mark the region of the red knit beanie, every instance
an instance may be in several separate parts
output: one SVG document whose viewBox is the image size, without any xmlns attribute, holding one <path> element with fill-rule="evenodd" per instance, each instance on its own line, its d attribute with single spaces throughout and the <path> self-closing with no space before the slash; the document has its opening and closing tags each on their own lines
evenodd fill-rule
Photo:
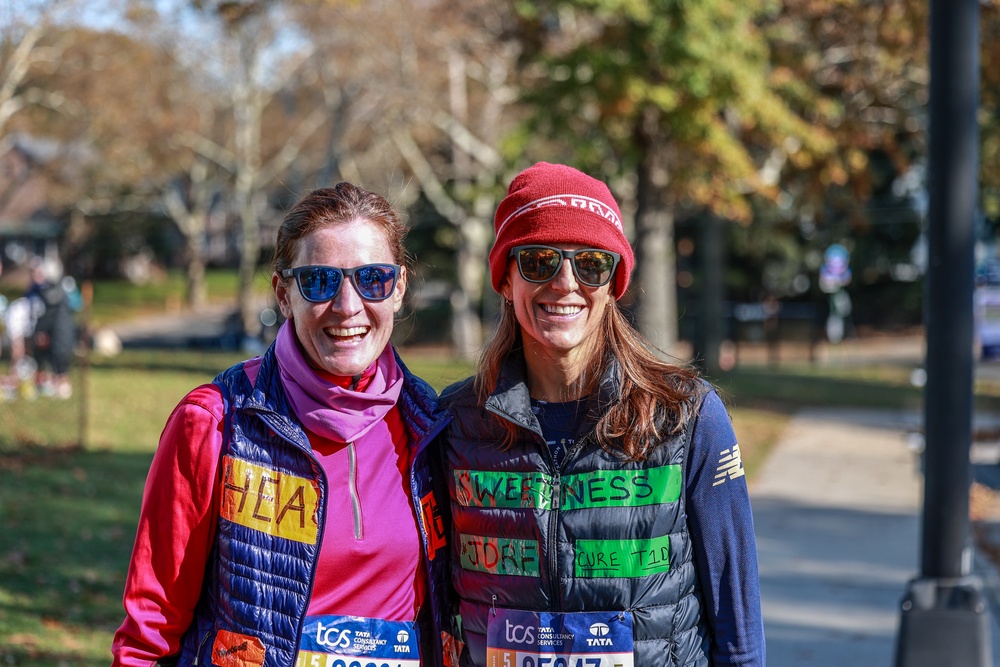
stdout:
<svg viewBox="0 0 1000 667">
<path fill-rule="evenodd" d="M 568 166 L 540 162 L 520 173 L 510 184 L 507 195 L 498 206 L 494 221 L 496 241 L 489 255 L 492 285 L 498 293 L 507 270 L 510 248 L 520 245 L 566 243 L 614 251 L 621 255 L 612 288 L 615 298 L 619 300 L 626 290 L 634 264 L 634 253 L 624 234 L 620 210 L 608 187 L 604 183 Z"/>
</svg>

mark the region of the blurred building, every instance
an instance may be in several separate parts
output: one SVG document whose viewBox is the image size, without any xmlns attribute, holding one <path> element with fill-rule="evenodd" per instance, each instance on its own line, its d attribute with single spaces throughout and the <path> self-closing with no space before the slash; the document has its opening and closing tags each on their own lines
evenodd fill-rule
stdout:
<svg viewBox="0 0 1000 667">
<path fill-rule="evenodd" d="M 65 232 L 66 222 L 53 216 L 48 206 L 51 177 L 44 166 L 51 161 L 56 146 L 51 142 L 34 140 L 22 134 L 3 139 L 10 146 L 0 154 L 0 259 L 3 263 L 6 282 L 15 279 L 22 273 L 27 278 L 27 261 L 34 256 L 57 260 L 59 256 L 60 242 Z"/>
</svg>

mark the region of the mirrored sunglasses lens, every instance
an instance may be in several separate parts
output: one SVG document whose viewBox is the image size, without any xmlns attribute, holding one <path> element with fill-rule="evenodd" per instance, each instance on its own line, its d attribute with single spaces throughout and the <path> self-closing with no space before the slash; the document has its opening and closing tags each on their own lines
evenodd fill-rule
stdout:
<svg viewBox="0 0 1000 667">
<path fill-rule="evenodd" d="M 342 274 L 335 269 L 322 267 L 313 267 L 298 273 L 298 279 L 303 295 L 307 300 L 320 302 L 332 299 L 338 291 L 342 282 Z"/>
<path fill-rule="evenodd" d="M 614 266 L 614 258 L 610 253 L 599 251 L 577 252 L 574 259 L 578 277 L 583 283 L 592 286 L 601 286 L 610 280 Z"/>
<path fill-rule="evenodd" d="M 518 254 L 518 264 L 521 274 L 526 280 L 536 282 L 543 282 L 552 278 L 558 270 L 562 259 L 559 253 L 546 248 L 529 248 L 521 250 Z"/>
<path fill-rule="evenodd" d="M 359 268 L 353 275 L 355 285 L 360 295 L 368 300 L 382 300 L 391 295 L 394 285 L 396 274 L 394 267 L 390 266 L 380 265 Z"/>
</svg>

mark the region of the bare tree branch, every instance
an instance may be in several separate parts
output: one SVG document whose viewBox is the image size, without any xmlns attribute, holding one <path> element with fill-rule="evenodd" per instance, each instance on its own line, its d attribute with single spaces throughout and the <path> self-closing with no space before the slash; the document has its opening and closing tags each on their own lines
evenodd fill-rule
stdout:
<svg viewBox="0 0 1000 667">
<path fill-rule="evenodd" d="M 44 90 L 40 88 L 33 87 L 25 90 L 21 96 L 26 105 L 30 105 L 43 106 L 55 111 L 69 115 L 78 116 L 84 112 L 84 108 L 75 100 L 69 98 L 57 91 Z"/>
<path fill-rule="evenodd" d="M 174 138 L 174 142 L 179 145 L 190 149 L 215 163 L 230 173 L 235 173 L 237 168 L 238 160 L 235 154 L 227 148 L 204 136 L 193 132 L 184 132 L 179 134 Z"/>
<path fill-rule="evenodd" d="M 12 53 L 6 69 L 0 76 L 2 76 L 0 83 L 0 130 L 5 125 L 14 111 L 5 114 L 6 109 L 10 107 L 10 102 L 17 99 L 17 90 L 24 80 L 34 61 L 32 53 L 48 26 L 45 21 L 39 21 L 29 27 L 27 31 Z"/>
<path fill-rule="evenodd" d="M 396 126 L 391 129 L 391 135 L 393 142 L 419 182 L 424 193 L 434 207 L 443 217 L 456 226 L 460 226 L 466 217 L 464 209 L 453 201 L 438 178 L 432 166 L 427 160 L 407 128 Z"/>
<path fill-rule="evenodd" d="M 284 142 L 280 151 L 262 168 L 258 179 L 260 183 L 269 183 L 291 165 L 299 155 L 307 139 L 313 135 L 325 122 L 327 117 L 324 109 L 318 108 L 313 110 L 305 120 L 301 122 L 292 136 Z"/>
<path fill-rule="evenodd" d="M 444 112 L 437 112 L 433 116 L 434 125 L 442 130 L 456 144 L 474 158 L 484 167 L 488 169 L 495 169 L 501 165 L 502 157 L 497 150 L 488 144 L 480 140 L 465 126 L 453 116 Z"/>
</svg>

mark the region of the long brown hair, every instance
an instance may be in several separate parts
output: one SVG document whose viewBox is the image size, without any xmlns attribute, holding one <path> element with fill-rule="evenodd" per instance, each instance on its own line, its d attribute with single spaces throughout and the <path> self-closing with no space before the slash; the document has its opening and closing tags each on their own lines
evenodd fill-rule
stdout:
<svg viewBox="0 0 1000 667">
<path fill-rule="evenodd" d="M 652 345 L 634 328 L 616 302 L 611 300 L 601 324 L 602 335 L 591 366 L 594 370 L 586 380 L 586 393 L 593 393 L 610 365 L 615 362 L 620 370 L 620 399 L 598 418 L 596 429 L 597 442 L 607 451 L 621 455 L 627 461 L 643 461 L 665 436 L 680 431 L 688 418 L 692 416 L 700 394 L 700 378 L 692 368 L 669 363 L 657 356 Z M 521 347 L 521 332 L 512 305 L 502 300 L 497 325 L 483 349 L 474 382 L 475 390 L 480 403 L 484 403 L 495 388 L 502 365 L 509 354 Z M 504 446 L 510 446 L 516 439 L 519 426 L 493 415 L 506 431 Z"/>
</svg>

